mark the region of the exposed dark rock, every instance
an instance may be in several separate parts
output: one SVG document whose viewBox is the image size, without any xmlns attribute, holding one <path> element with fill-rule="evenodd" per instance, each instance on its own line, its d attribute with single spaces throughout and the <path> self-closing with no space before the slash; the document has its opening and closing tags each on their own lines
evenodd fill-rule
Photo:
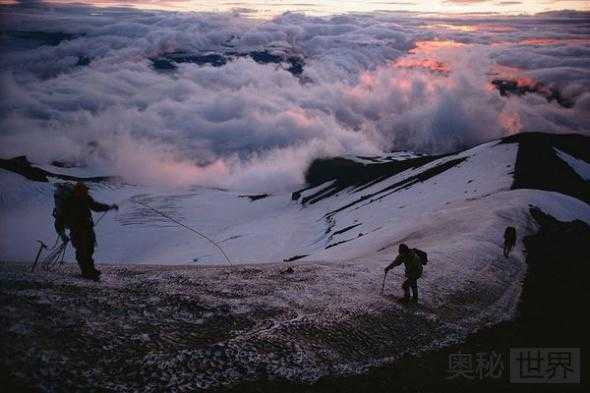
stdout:
<svg viewBox="0 0 590 393">
<path fill-rule="evenodd" d="M 220 53 L 193 54 L 181 51 L 177 52 L 166 53 L 157 58 L 152 58 L 152 64 L 155 69 L 163 71 L 177 69 L 177 64 L 186 63 L 190 63 L 200 65 L 209 65 L 215 67 L 220 67 L 237 58 L 244 57 L 248 57 L 260 64 L 285 64 L 289 66 L 285 69 L 293 75 L 298 77 L 302 75 L 305 64 L 303 58 L 296 56 L 286 56 L 279 54 L 274 54 L 267 50 L 255 50 L 257 51 L 243 52 L 228 51 Z"/>
<path fill-rule="evenodd" d="M 295 76 L 299 76 L 303 73 L 305 62 L 304 64 L 303 58 L 291 56 L 287 59 L 287 63 L 290 64 L 289 68 L 286 70 L 288 71 Z"/>
<path fill-rule="evenodd" d="M 304 258 L 308 256 L 309 255 L 295 255 L 295 256 L 284 259 L 283 262 L 290 262 Z"/>
<path fill-rule="evenodd" d="M 343 185 L 339 186 L 333 183 L 318 191 L 306 197 L 302 198 L 301 203 L 304 204 L 308 203 L 313 204 L 327 198 L 332 196 L 345 189 L 347 187 Z"/>
<path fill-rule="evenodd" d="M 153 60 L 155 68 L 162 69 L 170 69 L 176 68 L 175 63 L 191 63 L 199 65 L 204 65 L 208 64 L 217 67 L 225 65 L 227 61 L 223 55 L 212 53 L 198 55 L 200 54 L 191 54 L 184 52 L 173 52 L 164 55 L 160 58 Z M 159 61 L 157 65 L 155 61 Z"/>
<path fill-rule="evenodd" d="M 563 135 L 540 133 L 522 133 L 501 139 L 501 143 L 520 143 L 515 168 L 513 189 L 525 188 L 555 191 L 569 195 L 590 203 L 590 182 L 584 180 L 566 163 L 556 155 L 555 149 L 559 149 L 579 159 L 590 162 L 590 138 L 579 134 Z M 334 195 L 349 187 L 354 187 L 355 192 L 361 191 L 405 170 L 422 166 L 444 156 L 424 156 L 400 161 L 391 161 L 383 163 L 372 162 L 367 164 L 340 157 L 314 160 L 306 172 L 305 177 L 308 186 L 291 195 L 293 200 L 298 200 L 302 192 L 325 183 L 330 182 L 312 194 L 301 198 L 301 204 L 312 204 Z M 453 160 L 439 166 L 435 167 L 369 195 L 365 195 L 352 203 L 329 214 L 332 214 L 365 200 L 390 195 L 385 192 L 410 187 L 413 183 L 426 180 L 460 163 L 462 160 Z"/>
<path fill-rule="evenodd" d="M 250 200 L 250 201 L 254 202 L 254 201 L 266 198 L 270 196 L 270 194 L 258 194 L 256 195 L 239 195 L 240 198 L 249 198 Z"/>
<path fill-rule="evenodd" d="M 63 161 L 55 160 L 51 162 L 51 165 L 56 167 L 63 168 L 72 168 L 81 167 L 81 165 L 79 165 L 73 162 Z"/>
<path fill-rule="evenodd" d="M 380 163 L 381 161 L 381 157 L 379 156 L 356 156 L 359 158 L 364 160 L 371 161 L 375 163 Z"/>
<path fill-rule="evenodd" d="M 509 96 L 511 95 L 522 96 L 526 94 L 536 94 L 542 96 L 549 102 L 556 101 L 561 107 L 570 108 L 574 106 L 574 102 L 573 101 L 562 96 L 561 92 L 555 88 L 550 88 L 539 82 L 527 84 L 515 80 L 495 79 L 490 82 L 495 86 L 502 96 Z"/>
<path fill-rule="evenodd" d="M 0 159 L 0 169 L 2 169 L 16 173 L 27 178 L 27 179 L 39 182 L 49 182 L 48 177 L 52 177 L 67 181 L 96 182 L 101 182 L 114 179 L 108 176 L 86 177 L 79 177 L 61 174 L 53 173 L 34 166 L 31 164 L 25 156 L 20 156 L 9 159 Z"/>
<path fill-rule="evenodd" d="M 354 228 L 359 226 L 363 224 L 359 223 L 357 224 L 351 225 L 339 230 L 335 231 L 332 235 L 333 236 L 344 233 L 350 230 L 354 229 Z"/>
<path fill-rule="evenodd" d="M 521 133 L 503 139 L 502 143 L 519 143 L 519 147 L 515 167 L 512 189 L 536 189 L 559 192 L 590 203 L 590 183 L 582 178 L 565 162 L 556 154 L 556 148 L 579 159 L 590 163 L 590 137 L 576 134 L 566 135 L 559 135 L 539 133 Z"/>
<path fill-rule="evenodd" d="M 583 310 L 586 306 L 579 304 L 589 299 L 590 291 L 587 284 L 587 279 L 590 275 L 590 243 L 590 226 L 581 220 L 566 222 L 560 221 L 532 206 L 529 212 L 540 228 L 536 235 L 527 236 L 524 241 L 527 252 L 528 273 L 524 283 L 524 289 L 521 297 L 520 314 L 517 322 L 532 324 L 528 344 L 538 346 L 580 346 L 587 334 L 583 321 L 585 317 Z"/>
<path fill-rule="evenodd" d="M 20 156 L 10 159 L 0 159 L 0 168 L 5 170 L 14 172 L 19 174 L 25 177 L 30 180 L 41 182 L 48 182 L 47 173 L 43 170 L 39 168 L 33 167 L 26 157 L 27 156 Z"/>
<path fill-rule="evenodd" d="M 448 170 L 462 163 L 467 158 L 459 158 L 457 159 L 453 159 L 428 169 L 394 184 L 386 187 L 374 193 L 364 195 L 358 199 L 346 205 L 327 213 L 328 216 L 332 216 L 338 212 L 344 210 L 364 201 L 369 200 L 369 203 L 373 202 L 393 193 L 403 189 L 406 189 L 419 182 L 423 182 Z M 432 157 L 423 157 L 427 159 Z"/>
<path fill-rule="evenodd" d="M 27 31 L 6 31 L 5 34 L 10 38 L 22 39 L 29 40 L 33 41 L 40 45 L 44 45 L 55 46 L 59 45 L 61 42 L 74 39 L 79 37 L 83 35 L 78 35 L 60 32 Z"/>
<path fill-rule="evenodd" d="M 366 164 L 340 157 L 325 159 L 315 159 L 307 170 L 305 176 L 306 182 L 312 187 L 320 185 L 326 182 L 334 180 L 334 183 L 319 191 L 302 199 L 302 203 L 315 203 L 321 200 L 337 193 L 349 187 L 357 187 L 355 191 L 360 191 L 374 184 L 411 168 L 417 168 L 443 156 L 425 156 L 399 161 L 393 161 L 382 163 L 372 163 Z"/>
<path fill-rule="evenodd" d="M 315 159 L 305 173 L 305 179 L 308 184 L 316 186 L 331 180 L 336 180 L 345 182 L 351 185 L 365 182 L 374 178 L 373 173 L 370 166 L 348 159 L 339 157 L 323 159 Z M 379 169 L 385 169 L 384 167 L 378 166 Z"/>
<path fill-rule="evenodd" d="M 278 64 L 282 62 L 282 57 L 278 55 L 270 53 L 271 52 L 265 51 L 251 51 L 248 55 L 256 62 L 260 64 L 266 64 L 273 63 Z"/>
<path fill-rule="evenodd" d="M 77 64 L 75 65 L 80 66 L 87 66 L 90 64 L 91 60 L 92 59 L 86 56 L 79 56 L 78 59 Z"/>
<path fill-rule="evenodd" d="M 342 244 L 346 243 L 354 239 L 347 239 L 349 240 L 344 240 L 334 243 L 330 244 L 325 247 L 325 249 L 328 249 L 339 245 Z"/>
<path fill-rule="evenodd" d="M 155 69 L 164 71 L 167 70 L 175 70 L 177 67 L 173 61 L 163 58 L 159 58 L 157 59 L 152 59 L 152 64 Z"/>
</svg>

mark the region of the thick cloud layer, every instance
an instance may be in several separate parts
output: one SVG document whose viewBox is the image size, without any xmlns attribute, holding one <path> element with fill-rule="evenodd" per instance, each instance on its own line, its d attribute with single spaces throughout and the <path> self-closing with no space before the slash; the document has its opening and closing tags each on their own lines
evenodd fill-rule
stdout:
<svg viewBox="0 0 590 393">
<path fill-rule="evenodd" d="M 345 154 L 374 154 L 396 148 L 441 153 L 520 131 L 587 132 L 590 128 L 590 24 L 578 16 L 427 18 L 418 15 L 379 13 L 318 18 L 288 13 L 269 21 L 254 21 L 235 14 L 166 13 L 80 7 L 6 6 L 1 8 L 3 37 L 0 64 L 0 157 L 27 154 L 31 160 L 43 163 L 55 160 L 79 162 L 121 175 L 133 182 L 176 184 L 199 184 L 261 190 L 290 187 L 302 182 L 304 169 L 315 157 Z M 171 53 L 221 55 L 229 60 L 222 66 L 184 62 L 167 71 L 154 67 L 154 60 Z M 300 57 L 305 62 L 301 76 L 291 73 L 284 64 L 267 63 L 235 54 L 250 51 Z M 535 84 L 535 88 L 559 94 L 559 102 L 525 88 L 526 94 L 501 94 L 490 81 L 497 78 Z"/>
</svg>

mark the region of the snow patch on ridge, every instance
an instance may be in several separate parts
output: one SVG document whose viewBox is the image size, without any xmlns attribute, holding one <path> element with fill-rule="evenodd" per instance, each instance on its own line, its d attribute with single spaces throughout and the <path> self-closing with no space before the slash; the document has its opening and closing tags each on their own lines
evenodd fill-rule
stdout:
<svg viewBox="0 0 590 393">
<path fill-rule="evenodd" d="M 590 182 L 590 164 L 583 160 L 574 157 L 558 149 L 555 149 L 557 155 L 565 162 L 583 179 Z"/>
</svg>

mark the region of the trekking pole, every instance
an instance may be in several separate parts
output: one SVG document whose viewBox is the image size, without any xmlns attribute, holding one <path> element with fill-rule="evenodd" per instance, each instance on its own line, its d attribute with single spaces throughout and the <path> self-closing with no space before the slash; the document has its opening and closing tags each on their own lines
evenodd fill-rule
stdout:
<svg viewBox="0 0 590 393">
<path fill-rule="evenodd" d="M 104 212 L 94 224 L 95 228 L 106 215 L 109 211 L 110 210 L 108 210 Z"/>
<path fill-rule="evenodd" d="M 381 294 L 385 293 L 384 292 L 384 290 L 386 279 L 386 277 L 388 272 L 386 271 L 384 274 L 383 282 L 382 285 Z"/>
<path fill-rule="evenodd" d="M 229 265 L 233 267 L 233 265 L 226 253 L 223 250 L 217 243 L 205 235 L 193 228 L 184 224 L 181 222 L 158 210 L 154 208 L 143 202 L 140 202 L 136 200 L 130 199 L 134 202 L 157 213 L 158 214 L 168 219 L 182 227 L 191 231 L 208 241 L 216 247 L 221 253 L 229 264 Z"/>
<path fill-rule="evenodd" d="M 68 242 L 62 242 L 62 244 L 54 250 L 42 261 L 42 265 L 46 271 L 50 271 L 59 265 L 63 264 L 63 261 L 68 244 Z"/>
<path fill-rule="evenodd" d="M 63 250 L 59 259 L 58 264 L 59 266 L 63 265 L 65 255 L 69 242 L 68 240 L 68 242 L 64 242 L 63 246 Z"/>
<path fill-rule="evenodd" d="M 43 249 L 47 249 L 47 247 L 43 241 L 39 240 L 36 241 L 39 243 L 40 243 L 40 245 L 34 262 L 31 268 L 31 272 L 34 272 L 36 266 L 38 262 L 40 256 L 43 250 Z"/>
<path fill-rule="evenodd" d="M 49 251 L 48 255 L 47 255 L 40 261 L 41 265 L 42 268 L 47 271 L 51 268 L 56 259 L 61 253 L 63 248 L 63 243 L 62 245 L 54 247 Z"/>
</svg>

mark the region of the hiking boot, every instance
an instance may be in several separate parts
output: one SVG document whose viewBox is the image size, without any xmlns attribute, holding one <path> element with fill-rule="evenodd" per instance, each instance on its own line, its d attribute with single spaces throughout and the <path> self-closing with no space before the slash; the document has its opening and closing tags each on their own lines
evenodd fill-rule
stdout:
<svg viewBox="0 0 590 393">
<path fill-rule="evenodd" d="M 92 280 L 95 281 L 99 281 L 101 272 L 97 270 L 93 270 L 95 271 L 83 272 L 81 276 L 86 279 Z"/>
</svg>

